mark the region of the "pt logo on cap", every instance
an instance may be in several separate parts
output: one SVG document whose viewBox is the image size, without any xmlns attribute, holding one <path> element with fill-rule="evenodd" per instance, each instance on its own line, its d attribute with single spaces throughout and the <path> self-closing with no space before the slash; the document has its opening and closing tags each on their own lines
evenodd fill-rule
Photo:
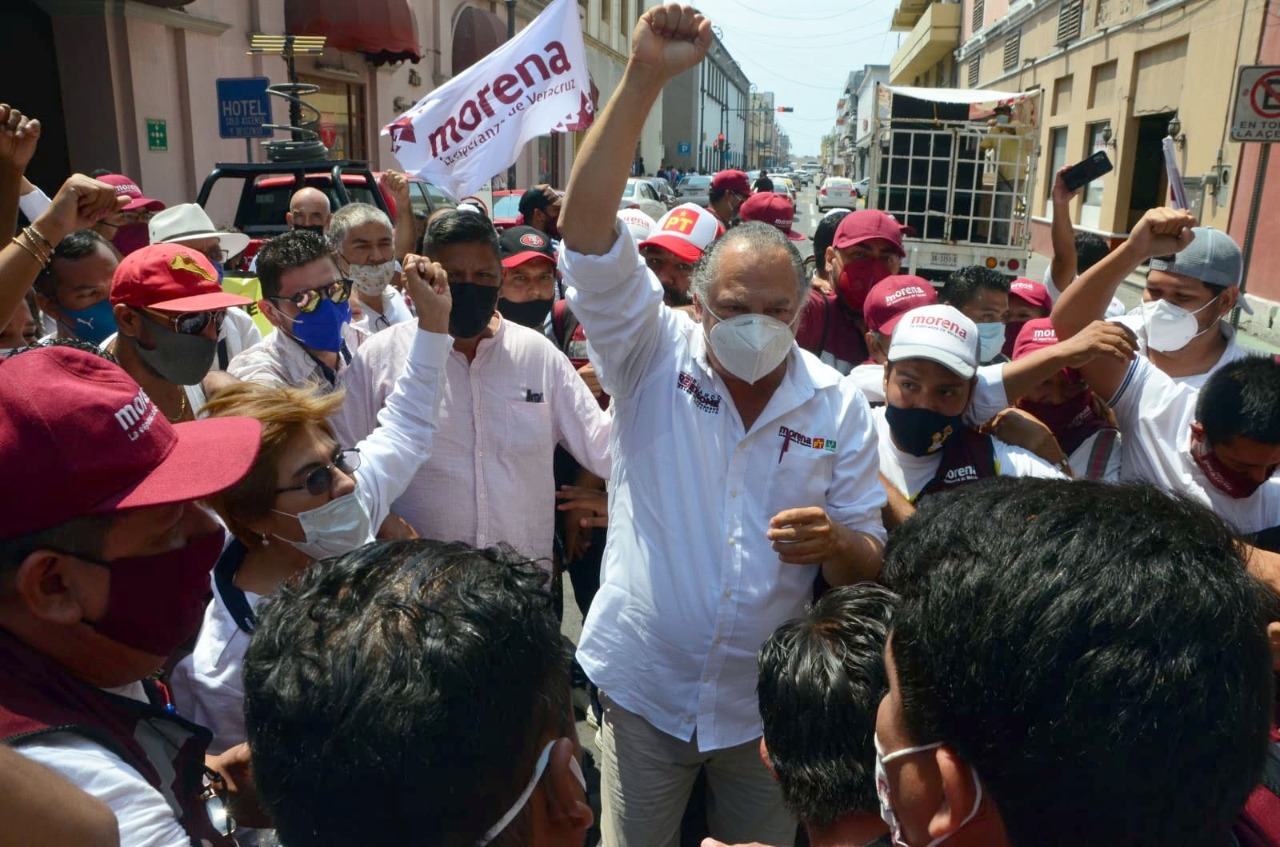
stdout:
<svg viewBox="0 0 1280 847">
<path fill-rule="evenodd" d="M 663 231 L 672 230 L 677 230 L 683 234 L 688 234 L 694 229 L 698 222 L 698 217 L 696 213 L 691 210 L 685 209 L 675 211 L 669 215 L 663 226 Z"/>
<path fill-rule="evenodd" d="M 519 242 L 524 245 L 534 249 L 542 249 L 545 245 L 545 239 L 538 235 L 531 233 L 527 233 L 520 237 Z"/>
<path fill-rule="evenodd" d="M 203 267 L 191 256 L 184 253 L 179 252 L 175 253 L 170 263 L 170 269 L 187 271 L 195 274 L 203 278 L 208 281 L 216 282 L 216 278 Z"/>
</svg>

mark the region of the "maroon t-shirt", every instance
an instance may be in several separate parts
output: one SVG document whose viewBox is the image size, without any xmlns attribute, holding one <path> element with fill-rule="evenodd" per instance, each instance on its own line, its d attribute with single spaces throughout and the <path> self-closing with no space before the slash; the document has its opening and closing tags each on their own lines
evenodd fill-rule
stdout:
<svg viewBox="0 0 1280 847">
<path fill-rule="evenodd" d="M 835 294 L 825 294 L 812 288 L 805 304 L 800 326 L 796 334 L 797 343 L 843 373 L 848 374 L 851 369 L 867 360 L 868 354 L 865 342 L 865 329 L 862 316 L 853 312 L 841 303 Z"/>
</svg>

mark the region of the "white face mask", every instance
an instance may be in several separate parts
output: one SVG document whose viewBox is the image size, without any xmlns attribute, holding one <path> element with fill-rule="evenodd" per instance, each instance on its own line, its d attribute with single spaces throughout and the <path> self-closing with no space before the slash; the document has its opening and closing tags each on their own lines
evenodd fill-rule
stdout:
<svg viewBox="0 0 1280 847">
<path fill-rule="evenodd" d="M 981 362 L 988 362 L 994 359 L 1001 351 L 1004 345 L 1006 337 L 1006 328 L 1004 323 L 994 322 L 986 322 L 984 323 L 977 323 L 980 339 L 979 357 Z"/>
<path fill-rule="evenodd" d="M 1220 295 L 1217 295 L 1203 306 L 1193 312 L 1173 304 L 1165 300 L 1159 300 L 1143 303 L 1141 308 L 1147 335 L 1147 347 L 1158 352 L 1169 353 L 1181 350 L 1193 339 L 1211 330 L 1216 326 L 1216 321 L 1204 330 L 1200 329 L 1196 316 L 1215 302 Z"/>
<path fill-rule="evenodd" d="M 371 518 L 364 503 L 354 492 L 338 497 L 321 507 L 294 514 L 272 509 L 278 513 L 297 518 L 305 534 L 305 541 L 294 541 L 275 536 L 315 559 L 343 555 L 374 540 Z"/>
<path fill-rule="evenodd" d="M 348 273 L 353 283 L 354 288 L 362 295 L 368 297 L 381 298 L 394 276 L 395 272 L 395 263 L 393 259 L 382 263 L 374 265 L 362 265 L 350 264 Z"/>
<path fill-rule="evenodd" d="M 907 748 L 885 755 L 877 734 L 872 736 L 875 749 L 875 774 L 877 795 L 880 807 L 881 818 L 889 828 L 892 844 L 896 847 L 909 847 L 902 837 L 901 826 L 891 802 L 886 763 L 907 756 L 936 749 L 943 746 L 942 742 Z M 983 787 L 976 770 L 971 769 L 977 788 L 974 804 L 971 810 L 955 831 L 932 840 L 926 847 L 934 847 L 944 841 L 975 818 L 979 810 L 983 795 Z"/>
<path fill-rule="evenodd" d="M 551 752 L 558 739 L 552 739 L 544 747 L 536 763 L 532 777 L 509 811 L 475 843 L 475 847 L 483 847 L 497 837 L 516 817 L 527 803 L 548 765 Z M 585 793 L 587 789 L 586 781 L 575 756 L 570 758 L 570 768 Z"/>
<path fill-rule="evenodd" d="M 758 314 L 745 314 L 723 321 L 703 302 L 702 307 L 718 321 L 708 334 L 710 346 L 720 364 L 734 376 L 753 384 L 777 368 L 783 361 L 790 350 L 795 338 L 792 326 L 770 317 Z"/>
</svg>

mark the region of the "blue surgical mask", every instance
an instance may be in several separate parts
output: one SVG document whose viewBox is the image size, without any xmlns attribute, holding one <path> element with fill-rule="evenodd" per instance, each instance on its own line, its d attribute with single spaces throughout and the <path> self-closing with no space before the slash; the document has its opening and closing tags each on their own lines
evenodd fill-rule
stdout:
<svg viewBox="0 0 1280 847">
<path fill-rule="evenodd" d="M 1004 323 L 996 322 L 977 323 L 980 339 L 979 359 L 983 363 L 991 362 L 1001 351 L 1006 341 L 1006 329 Z"/>
<path fill-rule="evenodd" d="M 350 322 L 351 314 L 349 302 L 338 304 L 324 297 L 312 313 L 300 313 L 293 317 L 291 335 L 304 346 L 317 350 L 328 352 L 338 352 L 343 346 L 343 327 Z"/>
<path fill-rule="evenodd" d="M 99 345 L 118 330 L 109 299 L 104 299 L 92 306 L 80 310 L 62 309 L 64 319 L 63 326 L 74 334 L 78 339 L 95 345 Z"/>
</svg>

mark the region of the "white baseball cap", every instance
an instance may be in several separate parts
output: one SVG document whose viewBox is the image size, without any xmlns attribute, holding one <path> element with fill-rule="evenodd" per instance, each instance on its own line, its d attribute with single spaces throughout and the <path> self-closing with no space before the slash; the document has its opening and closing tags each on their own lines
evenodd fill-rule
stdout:
<svg viewBox="0 0 1280 847">
<path fill-rule="evenodd" d="M 954 307 L 946 305 L 930 305 L 913 309 L 901 317 L 894 329 L 887 358 L 890 363 L 911 359 L 926 359 L 941 365 L 965 379 L 973 378 L 979 363 L 979 334 L 976 324 Z"/>
<path fill-rule="evenodd" d="M 617 211 L 617 218 L 629 228 L 633 238 L 637 243 L 641 243 L 648 238 L 655 225 L 654 219 L 639 209 L 625 209 Z"/>
<path fill-rule="evenodd" d="M 665 248 L 685 262 L 696 262 L 716 238 L 725 232 L 719 220 L 709 211 L 693 203 L 686 203 L 673 208 L 657 221 L 649 237 L 638 246 L 643 247 L 651 245 Z"/>
<path fill-rule="evenodd" d="M 168 243 L 179 243 L 213 237 L 218 237 L 221 249 L 230 257 L 243 252 L 250 242 L 250 235 L 218 231 L 202 207 L 194 202 L 172 206 L 152 216 L 148 223 L 151 244 Z"/>
</svg>

